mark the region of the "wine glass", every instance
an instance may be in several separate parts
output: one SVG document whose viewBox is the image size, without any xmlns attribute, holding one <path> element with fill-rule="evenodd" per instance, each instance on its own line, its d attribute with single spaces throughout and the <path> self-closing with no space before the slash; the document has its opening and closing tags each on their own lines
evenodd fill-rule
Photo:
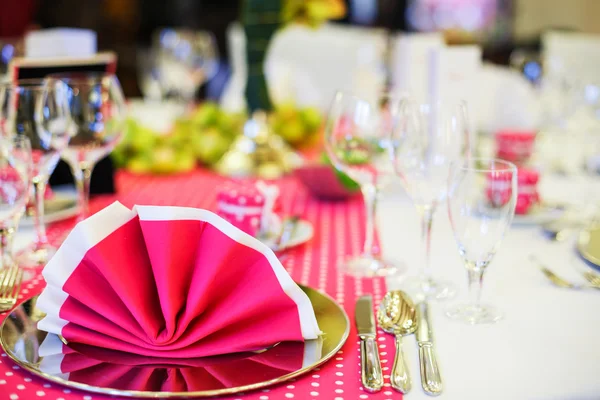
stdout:
<svg viewBox="0 0 600 400">
<path fill-rule="evenodd" d="M 78 201 L 80 209 L 79 221 L 85 218 L 89 215 L 89 201 L 91 174 L 96 163 L 111 152 L 122 138 L 124 128 L 126 108 L 123 92 L 117 77 L 111 74 L 93 73 L 52 74 L 51 78 L 64 82 L 70 89 L 70 95 L 68 101 L 74 125 L 72 136 L 68 146 L 62 154 L 63 158 L 70 166 L 73 174 L 78 192 Z"/>
<path fill-rule="evenodd" d="M 517 167 L 513 164 L 499 159 L 474 159 L 469 163 L 457 163 L 453 165 L 449 177 L 449 186 L 448 209 L 451 224 L 460 254 L 464 261 L 467 272 L 471 300 L 469 304 L 455 306 L 447 310 L 447 316 L 472 324 L 492 323 L 501 319 L 502 314 L 492 307 L 480 304 L 484 273 L 497 251 L 506 232 L 510 226 L 514 216 L 517 196 Z"/>
<path fill-rule="evenodd" d="M 36 238 L 32 248 L 24 251 L 17 256 L 17 262 L 24 267 L 35 267 L 44 265 L 55 252 L 55 248 L 49 244 L 46 234 L 44 219 L 44 195 L 49 178 L 60 158 L 60 154 L 67 145 L 70 138 L 69 134 L 70 116 L 68 105 L 68 87 L 61 82 L 54 82 L 41 79 L 19 80 L 14 83 L 5 83 L 0 85 L 0 128 L 5 137 L 12 137 L 19 135 L 27 137 L 31 144 L 31 148 L 33 164 L 32 181 L 33 185 L 34 223 L 36 230 Z"/>
<path fill-rule="evenodd" d="M 376 204 L 379 192 L 394 174 L 386 150 L 390 140 L 390 134 L 399 101 L 385 94 L 381 96 L 377 105 L 347 93 L 337 91 L 330 109 L 325 132 L 326 136 L 325 145 L 329 157 L 335 168 L 346 174 L 360 185 L 366 208 L 366 234 L 363 251 L 361 255 L 348 261 L 345 266 L 346 272 L 354 276 L 386 276 L 398 274 L 402 271 L 399 265 L 383 259 L 378 254 L 379 250 L 374 244 Z"/>
<path fill-rule="evenodd" d="M 2 155 L 0 158 L 0 162 L 3 166 L 0 169 L 0 193 L 3 208 L 14 206 L 15 208 L 10 211 L 11 216 L 8 218 L 0 217 L 0 253 L 2 266 L 7 267 L 15 264 L 12 240 L 20 219 L 23 215 L 29 198 L 29 189 L 31 186 L 31 178 L 33 171 L 31 148 L 31 144 L 28 138 L 23 135 L 16 135 L 11 137 L 2 137 L 0 140 L 0 151 Z M 9 193 L 16 193 L 20 191 L 21 185 L 24 185 L 25 191 L 25 195 L 24 199 L 19 198 L 13 198 L 11 203 L 4 200 L 11 200 L 4 194 Z M 25 201 L 25 206 L 21 206 L 21 201 Z"/>
<path fill-rule="evenodd" d="M 439 204 L 446 200 L 447 192 L 447 177 L 452 162 L 468 158 L 470 154 L 470 139 L 466 103 L 461 101 L 454 103 L 419 103 L 409 98 L 402 100 L 398 114 L 398 121 L 391 135 L 393 145 L 389 147 L 393 168 L 408 194 L 412 199 L 422 220 L 422 233 L 424 252 L 424 257 L 419 275 L 405 279 L 403 283 L 404 289 L 418 299 L 435 299 L 439 300 L 452 297 L 456 291 L 451 283 L 433 279 L 430 270 L 430 248 L 432 221 Z"/>
<path fill-rule="evenodd" d="M 168 28 L 158 31 L 154 38 L 153 49 L 156 66 L 156 72 L 162 92 L 163 98 L 174 98 L 188 103 L 193 100 L 197 89 L 204 83 L 214 77 L 218 70 L 218 55 L 214 37 L 210 32 Z"/>
</svg>

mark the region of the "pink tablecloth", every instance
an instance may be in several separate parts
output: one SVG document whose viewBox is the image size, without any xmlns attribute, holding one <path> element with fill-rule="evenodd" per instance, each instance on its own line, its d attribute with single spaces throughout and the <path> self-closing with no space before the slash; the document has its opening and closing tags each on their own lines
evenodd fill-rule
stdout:
<svg viewBox="0 0 600 400">
<path fill-rule="evenodd" d="M 315 236 L 310 242 L 289 251 L 289 256 L 283 264 L 296 281 L 327 293 L 343 305 L 351 320 L 351 330 L 349 339 L 341 351 L 331 361 L 301 377 L 278 386 L 227 398 L 232 399 L 263 400 L 276 399 L 333 399 L 340 400 L 400 398 L 398 393 L 392 391 L 389 385 L 389 375 L 394 354 L 394 343 L 390 337 L 379 330 L 380 355 L 386 380 L 385 386 L 381 392 L 374 394 L 365 393 L 360 385 L 359 350 L 354 323 L 354 308 L 356 297 L 366 293 L 374 294 L 374 304 L 378 304 L 386 290 L 383 279 L 355 279 L 341 274 L 336 267 L 348 256 L 360 253 L 364 235 L 364 210 L 362 201 L 359 197 L 343 202 L 320 202 L 311 197 L 294 178 L 286 178 L 279 182 L 282 195 L 281 210 L 284 215 L 299 214 L 314 224 Z M 138 176 L 123 172 L 117 175 L 118 195 L 94 198 L 91 210 L 98 210 L 117 199 L 127 206 L 140 205 L 173 205 L 198 207 L 214 210 L 215 198 L 215 189 L 224 179 L 204 171 L 199 170 L 188 174 L 166 177 Z M 49 383 L 22 370 L 2 353 L 0 359 L 0 400 L 36 399 L 69 400 L 105 399 L 109 396 L 68 389 L 53 383 Z M 73 221 L 65 221 L 54 225 L 48 230 L 51 239 L 58 245 L 73 225 Z M 34 280 L 24 285 L 21 297 L 26 298 L 39 293 L 45 283 L 39 274 Z"/>
</svg>

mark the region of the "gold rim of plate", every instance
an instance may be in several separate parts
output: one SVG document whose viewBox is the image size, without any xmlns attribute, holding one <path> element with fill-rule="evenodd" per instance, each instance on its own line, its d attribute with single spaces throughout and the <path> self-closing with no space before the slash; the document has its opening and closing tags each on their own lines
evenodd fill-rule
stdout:
<svg viewBox="0 0 600 400">
<path fill-rule="evenodd" d="M 4 331 L 6 323 L 16 311 L 21 309 L 22 305 L 12 310 L 0 326 L 0 346 L 13 361 L 22 368 L 35 375 L 70 388 L 96 393 L 129 397 L 146 398 L 170 398 L 209 397 L 226 395 L 256 390 L 281 383 L 304 374 L 330 360 L 341 348 L 345 343 L 348 337 L 350 329 L 349 319 L 343 308 L 328 295 L 306 286 L 299 285 L 309 298 L 314 309 L 324 340 L 331 339 L 335 336 L 333 330 L 337 331 L 337 339 L 330 351 L 323 355 L 315 363 L 277 378 L 261 382 L 236 387 L 190 392 L 139 391 L 116 389 L 96 386 L 65 380 L 59 377 L 48 374 L 39 370 L 35 364 L 25 362 L 17 357 L 10 348 L 4 337 Z M 327 320 L 330 315 L 320 313 L 329 309 L 333 309 L 340 314 L 341 318 L 334 318 L 338 321 Z M 331 324 L 343 320 L 343 326 L 331 326 Z M 23 303 L 23 304 L 37 300 L 37 296 Z M 38 315 L 35 322 L 42 318 Z"/>
<path fill-rule="evenodd" d="M 597 266 L 600 266 L 600 228 L 596 228 L 594 229 L 588 229 L 582 230 L 579 236 L 577 243 L 577 249 L 582 258 L 587 261 Z"/>
</svg>

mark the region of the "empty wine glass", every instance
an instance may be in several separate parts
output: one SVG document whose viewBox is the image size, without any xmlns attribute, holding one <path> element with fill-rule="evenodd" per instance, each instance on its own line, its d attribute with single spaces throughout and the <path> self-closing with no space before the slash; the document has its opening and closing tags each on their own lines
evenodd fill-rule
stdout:
<svg viewBox="0 0 600 400">
<path fill-rule="evenodd" d="M 77 186 L 80 211 L 79 220 L 87 217 L 89 213 L 89 203 L 90 185 L 93 168 L 98 161 L 109 154 L 122 138 L 124 128 L 126 107 L 123 93 L 117 77 L 111 74 L 91 73 L 54 74 L 52 78 L 66 83 L 71 90 L 68 100 L 74 127 L 69 145 L 63 152 L 63 158 L 70 166 Z"/>
<path fill-rule="evenodd" d="M 8 218 L 1 217 L 0 222 L 0 257 L 3 267 L 15 265 L 15 261 L 13 251 L 12 240 L 20 219 L 23 215 L 26 207 L 21 205 L 22 200 L 26 204 L 29 199 L 29 189 L 31 186 L 31 177 L 33 170 L 31 150 L 31 144 L 28 138 L 22 135 L 17 135 L 10 137 L 4 137 L 0 139 L 0 151 L 3 155 L 0 159 L 0 163 L 4 166 L 0 168 L 0 195 L 3 196 L 1 208 L 15 206 L 10 212 L 11 216 Z M 16 198 L 9 199 L 5 193 L 17 193 L 20 189 L 21 183 L 25 189 L 25 198 L 21 200 L 20 195 Z M 4 200 L 12 200 L 11 205 Z"/>
<path fill-rule="evenodd" d="M 453 165 L 449 177 L 449 186 L 448 209 L 451 224 L 460 254 L 464 261 L 468 276 L 469 291 L 472 299 L 469 304 L 459 305 L 448 309 L 447 316 L 472 324 L 493 323 L 501 318 L 502 314 L 492 307 L 480 304 L 484 273 L 497 251 L 506 232 L 510 226 L 514 216 L 517 196 L 517 167 L 512 163 L 495 159 L 474 159 L 469 163 L 457 163 Z"/>
<path fill-rule="evenodd" d="M 192 101 L 198 88 L 216 74 L 218 69 L 218 56 L 217 49 L 213 35 L 209 32 L 167 28 L 161 30 L 155 35 L 152 52 L 152 57 L 156 63 L 156 72 L 162 92 L 163 98 L 173 98 L 187 102 Z"/>
<path fill-rule="evenodd" d="M 345 266 L 346 273 L 356 276 L 381 276 L 398 274 L 402 271 L 399 265 L 379 258 L 378 249 L 374 244 L 376 206 L 379 192 L 394 174 L 386 150 L 389 143 L 391 130 L 399 102 L 386 95 L 382 95 L 378 104 L 374 104 L 347 93 L 337 92 L 334 98 L 326 125 L 326 137 L 325 146 L 329 157 L 335 168 L 347 174 L 360 185 L 366 208 L 366 234 L 363 251 L 361 255 L 348 261 Z"/>
<path fill-rule="evenodd" d="M 456 293 L 453 285 L 448 282 L 433 279 L 430 270 L 430 246 L 432 221 L 439 204 L 445 200 L 447 195 L 447 177 L 452 162 L 468 158 L 470 154 L 470 140 L 468 128 L 467 107 L 464 102 L 445 104 L 441 103 L 423 104 L 405 98 L 401 103 L 397 123 L 391 134 L 393 145 L 389 147 L 394 171 L 401 179 L 402 184 L 416 206 L 422 221 L 422 237 L 424 249 L 424 257 L 419 276 L 406 278 L 402 283 L 404 289 L 417 298 L 442 299 L 451 297 Z"/>
<path fill-rule="evenodd" d="M 32 179 L 34 194 L 33 198 L 34 210 L 33 216 L 37 235 L 33 247 L 24 251 L 18 255 L 17 260 L 19 264 L 25 267 L 32 267 L 43 266 L 55 252 L 55 248 L 49 244 L 44 223 L 44 196 L 49 177 L 55 168 L 60 158 L 60 153 L 66 146 L 70 137 L 68 132 L 70 123 L 70 115 L 68 105 L 68 87 L 61 82 L 55 82 L 39 79 L 17 81 L 13 83 L 5 83 L 0 85 L 0 127 L 5 137 L 12 137 L 16 135 L 22 135 L 28 138 L 31 144 L 33 166 Z"/>
</svg>

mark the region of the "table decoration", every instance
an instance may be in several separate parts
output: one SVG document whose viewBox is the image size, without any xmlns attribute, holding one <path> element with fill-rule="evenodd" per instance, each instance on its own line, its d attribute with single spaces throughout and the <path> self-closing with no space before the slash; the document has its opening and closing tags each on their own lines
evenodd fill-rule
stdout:
<svg viewBox="0 0 600 400">
<path fill-rule="evenodd" d="M 496 143 L 496 157 L 502 159 L 521 165 L 525 164 L 531 157 L 533 153 L 536 135 L 536 132 L 532 131 L 525 131 L 503 130 L 496 133 L 495 137 Z"/>
<path fill-rule="evenodd" d="M 191 358 L 262 349 L 280 341 L 316 339 L 320 333 L 309 299 L 290 278 L 272 251 L 263 244 L 209 211 L 182 207 L 135 206 L 132 211 L 119 203 L 114 203 L 76 226 L 42 272 L 48 285 L 40 296 L 39 308 L 48 314 L 38 325 L 39 329 L 60 335 L 70 342 L 89 344 L 109 349 L 157 357 Z"/>
<path fill-rule="evenodd" d="M 275 207 L 277 199 L 279 195 L 279 188 L 275 185 L 269 185 L 261 181 L 254 183 L 240 181 L 236 182 L 229 182 L 220 188 L 217 194 L 217 211 L 219 215 L 232 224 L 243 231 L 254 237 L 276 235 L 279 231 L 281 227 L 281 220 L 275 212 Z"/>
<path fill-rule="evenodd" d="M 302 157 L 298 154 L 279 136 L 274 134 L 268 123 L 268 115 L 262 111 L 255 111 L 244 126 L 243 135 L 237 137 L 230 147 L 215 166 L 215 170 L 221 174 L 235 178 L 257 177 L 263 179 L 276 179 L 290 172 L 302 163 Z"/>
<path fill-rule="evenodd" d="M 198 358 L 174 358 L 151 357 L 109 350 L 81 343 L 64 344 L 56 335 L 37 330 L 36 324 L 44 314 L 39 308 L 38 297 L 32 298 L 12 312 L 0 329 L 0 345 L 15 362 L 28 371 L 45 379 L 74 389 L 79 388 L 87 391 L 132 397 L 203 397 L 228 394 L 257 389 L 286 381 L 314 369 L 335 355 L 344 343 L 349 333 L 349 322 L 345 313 L 331 298 L 308 287 L 300 287 L 310 300 L 318 322 L 325 334 L 316 340 L 282 342 L 264 350 Z M 23 347 L 36 350 L 24 352 Z"/>
</svg>

